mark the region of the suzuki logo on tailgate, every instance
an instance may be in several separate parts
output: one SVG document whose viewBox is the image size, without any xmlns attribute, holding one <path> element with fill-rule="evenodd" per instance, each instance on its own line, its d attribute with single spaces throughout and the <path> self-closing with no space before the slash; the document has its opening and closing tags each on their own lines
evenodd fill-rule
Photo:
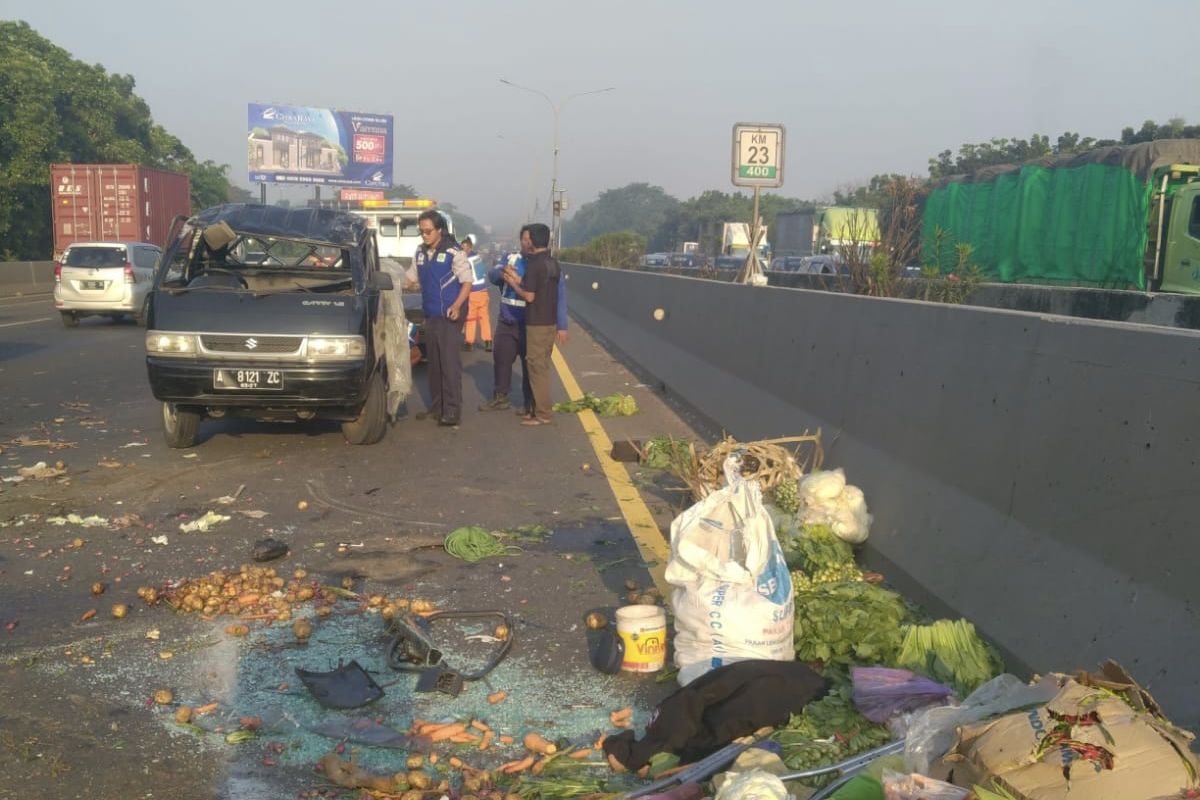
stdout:
<svg viewBox="0 0 1200 800">
<path fill-rule="evenodd" d="M 252 337 L 245 340 L 244 345 L 248 350 L 254 350 L 258 345 L 258 341 Z"/>
</svg>

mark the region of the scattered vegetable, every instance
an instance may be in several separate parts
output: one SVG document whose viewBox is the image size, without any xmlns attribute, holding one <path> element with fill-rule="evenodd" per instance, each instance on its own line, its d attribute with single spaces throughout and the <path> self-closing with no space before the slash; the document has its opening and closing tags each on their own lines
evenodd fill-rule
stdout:
<svg viewBox="0 0 1200 800">
<path fill-rule="evenodd" d="M 802 571 L 810 575 L 827 568 L 847 565 L 854 566 L 854 558 L 851 546 L 836 536 L 831 527 L 827 525 L 805 525 L 790 533 L 777 531 L 785 558 L 790 568 Z"/>
<path fill-rule="evenodd" d="M 443 545 L 446 552 L 450 555 L 468 562 L 473 563 L 489 557 L 501 557 L 521 553 L 520 547 L 503 544 L 496 535 L 479 526 L 467 526 L 456 529 L 446 536 Z"/>
<path fill-rule="evenodd" d="M 979 637 L 973 624 L 963 618 L 952 621 L 942 619 L 927 625 L 911 625 L 906 628 L 896 661 L 896 666 L 917 672 L 955 688 L 961 698 L 1002 672 L 1002 664 L 998 655 Z"/>
<path fill-rule="evenodd" d="M 909 621 L 909 612 L 902 598 L 896 593 L 872 584 L 857 581 L 821 585 L 796 592 L 794 635 L 798 660 L 842 664 L 860 663 L 873 664 L 892 664 L 900 647 L 902 626 Z"/>
<path fill-rule="evenodd" d="M 307 641 L 311 636 L 313 632 L 312 624 L 306 619 L 301 618 L 294 621 L 292 627 L 293 634 L 298 641 Z"/>
<path fill-rule="evenodd" d="M 587 392 L 581 399 L 554 404 L 553 410 L 558 413 L 577 413 L 584 410 L 590 410 L 602 416 L 610 417 L 619 416 L 631 416 L 639 412 L 636 401 L 632 396 L 615 393 L 600 398 Z"/>
<path fill-rule="evenodd" d="M 376 775 L 358 767 L 353 758 L 348 761 L 343 760 L 335 752 L 325 754 L 319 761 L 318 765 L 326 777 L 339 786 L 355 789 L 361 788 L 377 792 L 391 794 L 398 784 L 391 775 Z M 416 792 L 416 798 L 422 798 L 421 792 Z"/>
<path fill-rule="evenodd" d="M 534 732 L 529 732 L 524 736 L 523 741 L 524 747 L 534 753 L 545 755 L 552 755 L 556 753 L 558 749 L 555 745 L 538 734 Z"/>
</svg>

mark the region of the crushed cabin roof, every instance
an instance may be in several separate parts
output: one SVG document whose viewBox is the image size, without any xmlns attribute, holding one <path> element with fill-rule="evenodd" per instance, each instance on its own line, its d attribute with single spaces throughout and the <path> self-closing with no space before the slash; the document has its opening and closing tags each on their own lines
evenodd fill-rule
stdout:
<svg viewBox="0 0 1200 800">
<path fill-rule="evenodd" d="M 302 240 L 341 246 L 356 246 L 367 229 L 366 220 L 354 215 L 330 209 L 296 208 L 243 204 L 225 204 L 205 209 L 192 216 L 189 222 L 194 226 L 203 228 L 223 221 L 239 234 Z"/>
</svg>

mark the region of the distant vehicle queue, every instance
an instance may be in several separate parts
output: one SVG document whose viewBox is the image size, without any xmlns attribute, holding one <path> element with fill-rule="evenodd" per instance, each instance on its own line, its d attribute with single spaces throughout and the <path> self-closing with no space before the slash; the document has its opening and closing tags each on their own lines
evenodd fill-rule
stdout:
<svg viewBox="0 0 1200 800">
<path fill-rule="evenodd" d="M 639 269 L 651 271 L 666 271 L 699 272 L 706 269 L 738 271 L 745 262 L 746 254 L 708 257 L 698 253 L 672 253 L 660 252 L 646 254 L 639 259 Z M 848 275 L 850 270 L 839 253 L 804 256 L 780 256 L 764 260 L 764 265 L 769 271 L 821 275 Z"/>
</svg>

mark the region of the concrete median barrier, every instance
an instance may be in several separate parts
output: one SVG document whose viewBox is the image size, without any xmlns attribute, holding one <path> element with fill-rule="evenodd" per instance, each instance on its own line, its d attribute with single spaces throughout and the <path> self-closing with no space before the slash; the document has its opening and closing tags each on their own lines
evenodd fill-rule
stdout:
<svg viewBox="0 0 1200 800">
<path fill-rule="evenodd" d="M 761 288 L 663 275 L 567 265 L 571 312 L 691 405 L 743 441 L 821 428 L 830 466 L 841 466 L 864 491 L 875 520 L 869 546 L 893 566 L 888 575 L 903 590 L 907 581 L 975 624 L 1030 670 L 1091 669 L 1107 658 L 1116 658 L 1155 694 L 1173 720 L 1195 730 L 1200 719 L 1200 590 L 1190 569 L 1200 561 L 1200 541 L 1193 535 L 1194 491 L 1200 480 L 1195 408 L 1200 400 L 1200 332 L 994 309 L 773 287 Z"/>
<path fill-rule="evenodd" d="M 54 280 L 54 261 L 22 261 L 20 262 L 0 262 L 0 297 L 48 293 L 53 290 Z"/>
</svg>

